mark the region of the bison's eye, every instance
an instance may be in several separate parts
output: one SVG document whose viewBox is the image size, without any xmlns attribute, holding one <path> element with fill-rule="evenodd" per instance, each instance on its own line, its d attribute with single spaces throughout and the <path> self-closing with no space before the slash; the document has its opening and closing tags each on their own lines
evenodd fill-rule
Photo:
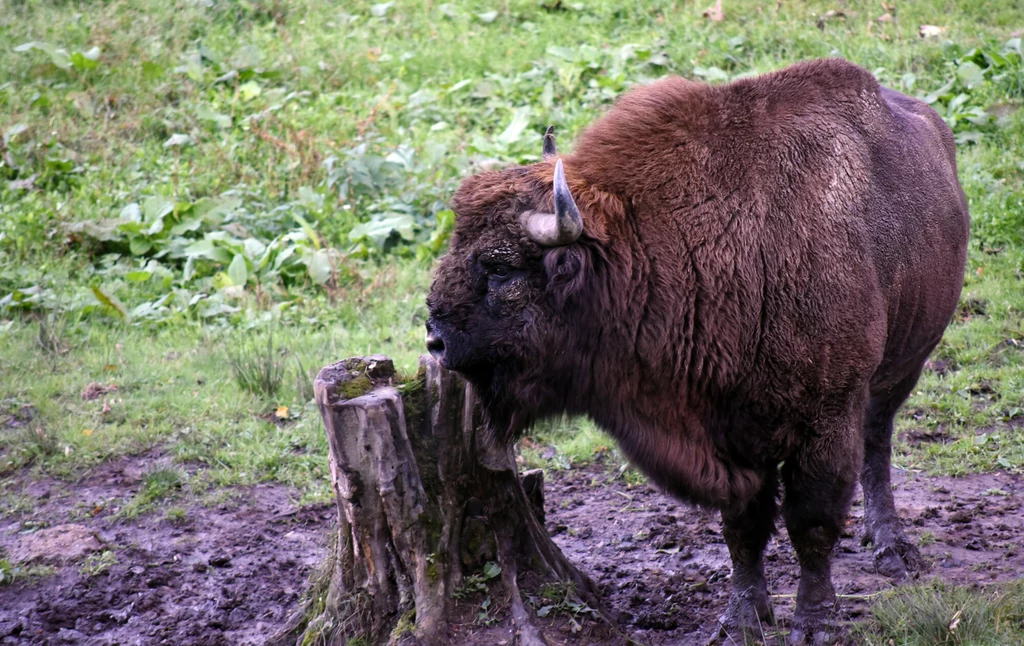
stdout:
<svg viewBox="0 0 1024 646">
<path fill-rule="evenodd" d="M 501 265 L 497 265 L 489 268 L 488 273 L 491 276 L 496 278 L 503 279 L 510 277 L 510 270 L 507 266 Z"/>
</svg>

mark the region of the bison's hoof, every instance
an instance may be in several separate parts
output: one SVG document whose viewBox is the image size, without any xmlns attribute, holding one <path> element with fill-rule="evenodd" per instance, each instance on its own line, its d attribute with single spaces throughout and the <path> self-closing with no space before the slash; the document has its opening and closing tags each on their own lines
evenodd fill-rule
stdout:
<svg viewBox="0 0 1024 646">
<path fill-rule="evenodd" d="M 825 630 L 805 629 L 794 627 L 789 634 L 788 644 L 792 646 L 825 646 L 827 643 L 827 635 Z"/>
<path fill-rule="evenodd" d="M 730 638 L 738 643 L 745 643 L 751 638 L 758 639 L 762 637 L 766 629 L 775 624 L 774 612 L 766 590 L 756 590 L 752 589 L 742 593 L 733 592 L 726 611 L 718 620 L 720 628 L 719 633 L 720 638 Z"/>
<path fill-rule="evenodd" d="M 801 621 L 794 617 L 794 622 L 787 641 L 787 646 L 831 646 L 837 643 L 845 643 L 843 631 L 839 624 L 831 620 L 817 621 Z"/>
<path fill-rule="evenodd" d="M 874 550 L 874 561 L 876 570 L 881 574 L 898 582 L 905 580 L 909 576 L 924 569 L 925 563 L 918 549 L 905 538 L 900 537 L 888 545 L 881 545 Z"/>
<path fill-rule="evenodd" d="M 841 624 L 835 598 L 831 593 L 815 603 L 803 603 L 798 599 L 787 644 L 795 646 L 830 646 L 838 641 L 843 644 L 844 631 Z"/>
</svg>

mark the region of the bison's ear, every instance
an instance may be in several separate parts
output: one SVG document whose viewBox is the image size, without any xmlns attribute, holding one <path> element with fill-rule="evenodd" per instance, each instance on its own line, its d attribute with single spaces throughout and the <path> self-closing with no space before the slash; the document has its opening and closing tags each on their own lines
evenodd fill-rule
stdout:
<svg viewBox="0 0 1024 646">
<path fill-rule="evenodd" d="M 548 127 L 543 138 L 542 153 L 543 159 L 547 161 L 557 157 L 557 150 L 554 138 L 554 125 Z"/>
<path fill-rule="evenodd" d="M 553 248 L 546 253 L 544 263 L 548 281 L 548 291 L 553 296 L 558 307 L 562 306 L 568 298 L 582 289 L 588 269 L 589 262 L 588 253 L 584 245 L 573 245 L 573 246 Z"/>
</svg>

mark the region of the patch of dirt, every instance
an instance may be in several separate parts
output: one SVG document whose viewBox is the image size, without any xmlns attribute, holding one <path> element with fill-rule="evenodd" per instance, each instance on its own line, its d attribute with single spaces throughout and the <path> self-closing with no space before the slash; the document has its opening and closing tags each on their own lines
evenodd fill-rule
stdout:
<svg viewBox="0 0 1024 646">
<path fill-rule="evenodd" d="M 230 498 L 215 507 L 187 506 L 187 521 L 175 525 L 159 511 L 126 521 L 113 513 L 138 487 L 152 457 L 126 459 L 103 466 L 75 485 L 51 480 L 24 483 L 22 494 L 35 500 L 33 512 L 0 519 L 0 554 L 10 555 L 25 529 L 74 522 L 93 531 L 118 560 L 96 575 L 103 552 L 59 568 L 56 574 L 0 586 L 0 644 L 179 644 L 183 645 L 258 644 L 282 626 L 300 598 L 310 572 L 325 558 L 327 530 L 334 524 L 334 506 L 298 508 L 290 501 L 288 488 L 274 485 L 230 490 Z M 630 486 L 597 465 L 583 469 L 546 472 L 547 527 L 565 554 L 601 586 L 609 610 L 627 636 L 646 646 L 708 644 L 717 632 L 716 621 L 728 602 L 730 564 L 717 513 L 682 504 L 646 485 Z M 966 585 L 1010 581 L 1024 571 L 1024 551 L 1016 543 L 1024 531 L 1024 478 L 1001 473 L 960 478 L 932 478 L 894 473 L 896 501 L 910 538 L 920 544 L 931 569 L 921 575 Z M 858 499 L 835 557 L 833 578 L 842 599 L 838 617 L 844 621 L 862 620 L 870 607 L 871 595 L 892 585 L 874 572 L 871 548 L 861 547 L 862 510 Z M 782 526 L 765 553 L 766 570 L 776 612 L 783 625 L 791 618 L 799 570 L 785 530 Z M 553 644 L 626 643 L 587 617 L 575 629 L 568 616 L 556 614 L 543 622 L 545 633 Z M 507 621 L 482 625 L 474 610 L 452 632 L 453 644 L 514 644 L 516 639 Z M 506 600 L 495 599 L 494 613 L 500 614 Z"/>
<path fill-rule="evenodd" d="M 600 467 L 580 470 L 546 472 L 547 527 L 567 557 L 600 584 L 611 613 L 616 614 L 622 629 L 635 640 L 648 646 L 706 644 L 717 634 L 717 619 L 725 610 L 729 592 L 730 559 L 721 531 L 719 514 L 678 502 L 647 485 L 628 487 L 621 479 L 607 485 L 608 473 Z M 1024 514 L 1020 513 L 1024 490 L 1024 478 L 1003 473 L 977 475 L 960 478 L 914 476 L 893 472 L 895 500 L 909 538 L 919 544 L 930 568 L 919 576 L 923 581 L 933 577 L 960 584 L 983 584 L 1014 580 L 1024 571 L 1024 551 L 1016 539 L 1024 533 Z M 863 510 L 859 491 L 846 530 L 834 556 L 833 581 L 841 598 L 839 620 L 856 622 L 868 613 L 872 594 L 893 587 L 889 579 L 875 573 L 871 548 L 860 546 Z M 780 519 L 779 530 L 766 549 L 765 566 L 777 618 L 786 626 L 793 614 L 799 570 L 795 555 Z"/>
<path fill-rule="evenodd" d="M 149 458 L 131 458 L 104 465 L 78 483 L 35 481 L 24 485 L 23 495 L 34 497 L 33 512 L 0 518 L 0 555 L 10 555 L 25 529 L 73 522 L 93 530 L 117 563 L 97 553 L 83 561 L 68 563 L 49 576 L 18 580 L 12 585 L 0 586 L 0 644 L 86 644 L 174 644 L 199 646 L 259 644 L 283 624 L 299 600 L 311 571 L 325 558 L 327 532 L 335 516 L 333 506 L 296 508 L 286 487 L 274 485 L 229 489 L 227 498 L 215 507 L 187 505 L 185 520 L 175 523 L 164 517 L 163 508 L 128 521 L 113 513 L 138 487 Z"/>
</svg>

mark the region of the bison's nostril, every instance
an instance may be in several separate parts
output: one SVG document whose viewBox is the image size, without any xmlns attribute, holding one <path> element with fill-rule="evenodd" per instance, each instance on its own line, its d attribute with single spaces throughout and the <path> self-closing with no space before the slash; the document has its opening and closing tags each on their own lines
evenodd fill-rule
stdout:
<svg viewBox="0 0 1024 646">
<path fill-rule="evenodd" d="M 443 341 L 440 337 L 433 334 L 428 334 L 426 340 L 426 345 L 429 352 L 434 356 L 444 353 L 445 345 Z"/>
</svg>

